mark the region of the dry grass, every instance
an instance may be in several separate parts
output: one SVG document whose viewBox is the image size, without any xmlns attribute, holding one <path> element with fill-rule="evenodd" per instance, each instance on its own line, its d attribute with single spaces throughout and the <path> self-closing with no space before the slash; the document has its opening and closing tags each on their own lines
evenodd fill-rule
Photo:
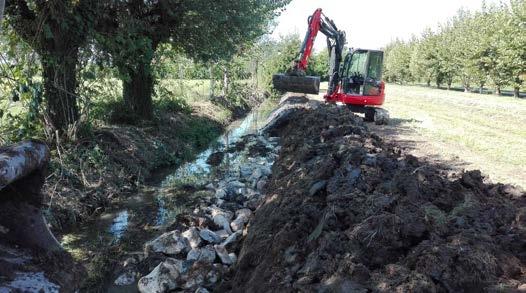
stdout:
<svg viewBox="0 0 526 293">
<path fill-rule="evenodd" d="M 454 170 L 467 169 L 465 170 L 480 169 L 491 181 L 519 185 L 526 189 L 526 100 L 510 97 L 452 91 L 416 86 L 404 86 L 389 83 L 386 87 L 386 101 L 383 107 L 389 111 L 391 116 L 390 125 L 384 126 L 370 125 L 371 129 L 381 135 L 384 139 L 395 142 L 414 155 L 448 167 Z M 314 98 L 320 99 L 327 88 L 327 83 L 321 83 L 322 94 Z"/>
<path fill-rule="evenodd" d="M 516 184 L 526 187 L 526 99 L 519 99 L 515 98 L 457 92 L 412 86 L 403 86 L 388 84 L 386 90 L 387 95 L 384 107 L 390 112 L 393 124 L 388 127 L 397 127 L 390 132 L 399 140 L 408 143 L 417 155 L 432 155 L 467 169 L 479 169 L 489 176 L 492 181 Z"/>
</svg>

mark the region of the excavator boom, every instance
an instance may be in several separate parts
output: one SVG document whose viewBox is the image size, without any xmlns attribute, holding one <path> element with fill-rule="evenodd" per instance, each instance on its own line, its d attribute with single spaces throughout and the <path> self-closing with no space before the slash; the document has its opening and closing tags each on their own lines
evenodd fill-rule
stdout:
<svg viewBox="0 0 526 293">
<path fill-rule="evenodd" d="M 328 18 L 322 13 L 322 9 L 317 9 L 308 20 L 308 28 L 304 40 L 300 49 L 299 59 L 295 60 L 290 70 L 285 74 L 277 74 L 273 76 L 273 84 L 275 89 L 283 91 L 295 92 L 313 94 L 319 94 L 320 78 L 316 76 L 306 76 L 306 71 L 308 67 L 308 61 L 312 54 L 315 39 L 320 31 L 327 36 L 327 42 L 329 50 L 336 62 L 331 62 L 338 65 L 331 71 L 339 72 L 339 64 L 342 58 L 342 51 L 345 40 L 345 34 L 337 29 L 333 21 Z"/>
<path fill-rule="evenodd" d="M 327 44 L 329 55 L 329 79 L 327 92 L 324 96 L 325 102 L 346 104 L 354 112 L 365 113 L 365 121 L 374 121 L 377 114 L 383 111 L 377 107 L 383 104 L 385 97 L 385 85 L 382 80 L 383 62 L 383 52 L 378 50 L 360 49 L 350 49 L 343 60 L 343 51 L 346 40 L 345 33 L 337 28 L 333 21 L 325 16 L 321 9 L 317 9 L 308 19 L 308 29 L 301 47 L 299 57 L 285 74 L 278 74 L 273 76 L 274 88 L 281 91 L 311 94 L 319 94 L 320 84 L 320 77 L 306 75 L 309 59 L 312 53 L 314 43 L 319 31 L 327 37 Z"/>
</svg>

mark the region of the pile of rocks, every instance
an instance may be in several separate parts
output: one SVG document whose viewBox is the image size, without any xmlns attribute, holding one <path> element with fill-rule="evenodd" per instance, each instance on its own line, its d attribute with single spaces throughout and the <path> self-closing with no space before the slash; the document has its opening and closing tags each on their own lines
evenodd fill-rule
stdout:
<svg viewBox="0 0 526 293">
<path fill-rule="evenodd" d="M 177 289 L 194 292 L 207 292 L 219 281 L 221 277 L 237 260 L 236 251 L 239 251 L 241 239 L 246 235 L 246 227 L 253 213 L 263 201 L 262 191 L 271 173 L 271 169 L 280 148 L 278 138 L 250 134 L 237 144 L 242 144 L 242 150 L 236 156 L 225 155 L 223 161 L 233 159 L 221 164 L 221 171 L 212 176 L 205 188 L 210 196 L 203 198 L 203 202 L 190 213 L 178 216 L 179 221 L 170 226 L 176 230 L 168 231 L 145 244 L 143 257 L 140 263 L 147 263 L 149 267 L 155 267 L 138 281 L 139 292 L 166 292 Z M 138 273 L 126 269 L 115 281 L 116 286 L 133 284 Z M 139 263 L 132 266 L 132 268 L 140 267 Z"/>
</svg>

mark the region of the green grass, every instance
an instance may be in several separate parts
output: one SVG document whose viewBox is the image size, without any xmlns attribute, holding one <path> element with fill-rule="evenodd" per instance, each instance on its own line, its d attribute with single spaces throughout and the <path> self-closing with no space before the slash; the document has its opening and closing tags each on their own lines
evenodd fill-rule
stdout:
<svg viewBox="0 0 526 293">
<path fill-rule="evenodd" d="M 441 155 L 454 156 L 469 163 L 469 169 L 477 168 L 490 175 L 493 181 L 499 181 L 526 186 L 526 99 L 521 99 L 491 95 L 484 95 L 441 90 L 415 86 L 402 86 L 390 84 L 386 88 L 386 102 L 384 107 L 390 111 L 391 116 L 401 129 L 405 128 L 414 134 L 409 134 L 423 139 L 435 147 Z"/>
</svg>

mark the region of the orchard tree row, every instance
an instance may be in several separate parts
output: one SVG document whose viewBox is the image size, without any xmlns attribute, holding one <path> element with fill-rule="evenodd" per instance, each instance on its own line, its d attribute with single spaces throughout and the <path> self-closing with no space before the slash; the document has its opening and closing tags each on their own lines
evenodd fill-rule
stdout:
<svg viewBox="0 0 526 293">
<path fill-rule="evenodd" d="M 433 84 L 439 87 L 445 84 L 449 90 L 453 84 L 461 84 L 467 92 L 477 87 L 480 92 L 486 86 L 494 86 L 496 94 L 501 94 L 503 87 L 512 87 L 517 98 L 526 85 L 526 0 L 511 0 L 508 5 L 490 6 L 483 5 L 481 11 L 475 12 L 461 11 L 446 23 L 441 25 L 436 30 L 426 29 L 420 37 L 414 37 L 408 42 L 397 40 L 385 47 L 385 79 L 390 82 L 406 83 L 411 82 L 423 82 L 429 85 Z"/>
</svg>

